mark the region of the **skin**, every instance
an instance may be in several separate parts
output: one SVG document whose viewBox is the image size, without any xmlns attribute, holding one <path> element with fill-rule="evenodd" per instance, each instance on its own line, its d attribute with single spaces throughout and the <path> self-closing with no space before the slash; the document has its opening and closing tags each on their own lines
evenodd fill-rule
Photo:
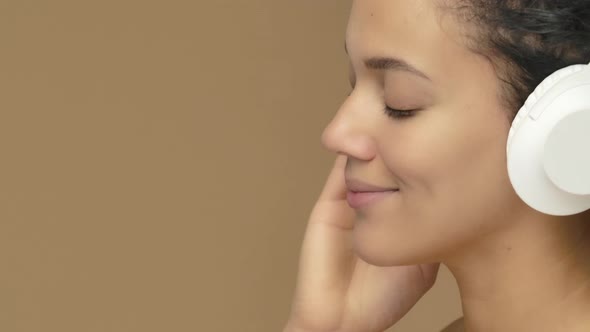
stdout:
<svg viewBox="0 0 590 332">
<path fill-rule="evenodd" d="M 297 287 L 287 331 L 383 331 L 401 318 L 432 285 L 440 262 L 449 268 L 459 285 L 464 317 L 452 330 L 481 331 L 590 331 L 590 212 L 564 217 L 544 215 L 528 207 L 512 189 L 506 169 L 506 141 L 511 124 L 501 97 L 501 84 L 490 61 L 466 47 L 465 36 L 470 28 L 443 12 L 433 0 L 355 0 L 353 4 L 346 34 L 347 53 L 350 59 L 353 90 L 322 134 L 322 145 L 339 156 L 311 215 L 303 245 Z M 346 206 L 344 176 L 399 191 L 363 209 L 354 210 Z M 365 60 L 373 57 L 393 57 L 401 59 L 426 74 L 426 78 L 404 69 L 382 70 L 367 68 Z M 397 109 L 419 109 L 410 118 L 390 118 L 383 111 L 385 106 Z"/>
</svg>

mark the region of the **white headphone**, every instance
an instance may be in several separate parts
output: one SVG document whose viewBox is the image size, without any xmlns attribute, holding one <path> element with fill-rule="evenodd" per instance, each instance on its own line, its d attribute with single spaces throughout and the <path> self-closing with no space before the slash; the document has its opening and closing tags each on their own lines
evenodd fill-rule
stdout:
<svg viewBox="0 0 590 332">
<path fill-rule="evenodd" d="M 507 144 L 507 164 L 509 178 L 517 194 L 529 206 L 543 213 L 553 215 L 572 215 L 590 209 L 590 65 L 577 64 L 561 69 L 548 76 L 530 95 L 512 123 Z"/>
</svg>

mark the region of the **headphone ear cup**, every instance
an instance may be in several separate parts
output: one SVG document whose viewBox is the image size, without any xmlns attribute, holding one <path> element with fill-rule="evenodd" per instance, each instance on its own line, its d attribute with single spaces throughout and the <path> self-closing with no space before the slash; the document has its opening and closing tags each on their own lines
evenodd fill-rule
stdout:
<svg viewBox="0 0 590 332">
<path fill-rule="evenodd" d="M 568 192 L 557 186 L 548 175 L 545 168 L 547 150 L 545 146 L 550 134 L 563 119 L 570 114 L 577 112 L 590 110 L 590 70 L 588 65 L 573 65 L 554 72 L 539 84 L 518 112 L 512 124 L 507 143 L 507 165 L 509 178 L 515 191 L 522 200 L 532 208 L 546 214 L 555 215 L 571 215 L 590 209 L 590 195 L 579 195 L 572 192 Z M 560 138 L 559 143 L 570 147 L 575 146 L 578 151 L 589 151 L 583 147 L 589 146 L 590 142 L 576 142 L 566 143 Z M 569 169 L 561 163 L 559 168 L 553 167 L 558 170 Z M 582 125 L 590 129 L 590 123 Z M 561 148 L 552 146 L 553 151 Z"/>
</svg>

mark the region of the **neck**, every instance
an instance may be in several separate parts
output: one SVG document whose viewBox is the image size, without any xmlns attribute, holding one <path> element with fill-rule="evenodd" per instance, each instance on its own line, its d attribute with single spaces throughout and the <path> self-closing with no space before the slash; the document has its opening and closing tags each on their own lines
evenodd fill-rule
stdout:
<svg viewBox="0 0 590 332">
<path fill-rule="evenodd" d="M 587 214 L 559 218 L 530 212 L 527 217 L 517 219 L 509 228 L 493 234 L 489 234 L 456 251 L 461 254 L 450 255 L 444 261 L 457 280 L 461 297 L 466 331 L 590 331 L 590 289 L 590 221 Z"/>
</svg>

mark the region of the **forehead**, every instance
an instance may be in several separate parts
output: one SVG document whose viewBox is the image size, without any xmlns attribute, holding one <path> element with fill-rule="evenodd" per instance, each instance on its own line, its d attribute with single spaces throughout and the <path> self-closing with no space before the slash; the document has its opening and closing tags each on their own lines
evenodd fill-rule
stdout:
<svg viewBox="0 0 590 332">
<path fill-rule="evenodd" d="M 346 42 L 351 60 L 360 64 L 363 58 L 375 56 L 394 56 L 405 60 L 426 72 L 434 80 L 440 80 L 453 71 L 457 73 L 457 67 L 464 67 L 482 60 L 465 46 L 463 28 L 453 16 L 439 8 L 437 0 L 354 0 L 347 29 Z"/>
</svg>

